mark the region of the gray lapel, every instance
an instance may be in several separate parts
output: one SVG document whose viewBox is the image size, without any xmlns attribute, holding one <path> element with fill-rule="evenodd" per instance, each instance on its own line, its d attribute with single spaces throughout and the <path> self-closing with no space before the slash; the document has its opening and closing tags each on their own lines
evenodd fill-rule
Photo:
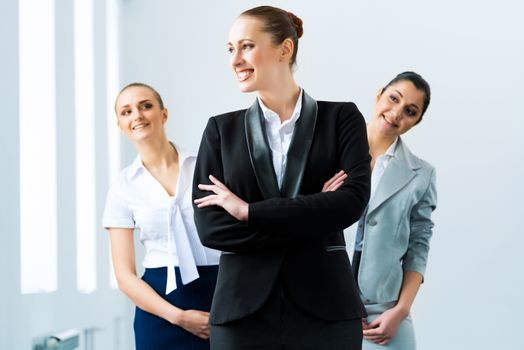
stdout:
<svg viewBox="0 0 524 350">
<path fill-rule="evenodd" d="M 368 206 L 368 215 L 376 209 L 383 203 L 396 193 L 406 186 L 416 175 L 416 169 L 420 168 L 420 165 L 416 157 L 413 156 L 407 147 L 403 143 L 401 139 L 399 138 L 395 152 L 395 156 L 390 161 Z"/>
<path fill-rule="evenodd" d="M 283 179 L 281 193 L 283 197 L 291 198 L 295 197 L 299 192 L 311 145 L 313 140 L 315 129 L 318 109 L 317 102 L 303 91 L 302 107 L 300 116 L 296 123 L 291 142 L 287 155 L 287 162 Z"/>
<path fill-rule="evenodd" d="M 245 113 L 245 132 L 251 163 L 255 173 L 258 184 L 265 199 L 271 198 L 280 197 L 279 189 L 274 170 L 270 148 L 267 141 L 264 126 L 264 119 L 257 100 L 252 105 Z"/>
</svg>

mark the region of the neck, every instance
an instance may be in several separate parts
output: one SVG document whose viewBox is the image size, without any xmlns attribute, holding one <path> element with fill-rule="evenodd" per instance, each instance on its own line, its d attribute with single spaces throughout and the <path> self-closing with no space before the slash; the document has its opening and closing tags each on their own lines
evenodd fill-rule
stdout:
<svg viewBox="0 0 524 350">
<path fill-rule="evenodd" d="M 373 123 L 369 123 L 367 127 L 368 143 L 369 143 L 370 153 L 374 160 L 375 158 L 385 153 L 387 150 L 395 140 L 397 136 L 388 136 L 381 133 L 375 128 Z"/>
<path fill-rule="evenodd" d="M 147 169 L 162 168 L 167 168 L 178 161 L 178 154 L 175 148 L 172 146 L 165 136 L 152 140 L 142 141 L 136 143 L 136 148 L 144 165 Z"/>
<path fill-rule="evenodd" d="M 263 101 L 264 105 L 279 115 L 281 122 L 290 119 L 292 115 L 300 93 L 300 89 L 290 73 L 286 79 L 280 80 L 270 89 L 262 91 L 258 91 L 258 97 Z"/>
</svg>

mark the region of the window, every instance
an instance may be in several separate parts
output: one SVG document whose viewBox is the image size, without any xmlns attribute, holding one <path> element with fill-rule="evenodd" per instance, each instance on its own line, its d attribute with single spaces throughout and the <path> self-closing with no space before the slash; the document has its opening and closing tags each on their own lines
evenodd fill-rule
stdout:
<svg viewBox="0 0 524 350">
<path fill-rule="evenodd" d="M 22 293 L 30 293 L 51 292 L 57 290 L 57 218 L 56 161 L 55 76 L 55 51 L 54 0 L 19 0 L 19 32 L 20 118 L 20 167 L 21 287 Z"/>
<path fill-rule="evenodd" d="M 76 207 L 77 253 L 77 287 L 80 292 L 87 293 L 96 290 L 96 239 L 97 229 L 96 225 L 95 182 L 95 117 L 94 108 L 95 104 L 94 95 L 94 33 L 93 0 L 75 0 L 74 7 L 75 71 L 75 100 L 76 134 Z"/>
</svg>

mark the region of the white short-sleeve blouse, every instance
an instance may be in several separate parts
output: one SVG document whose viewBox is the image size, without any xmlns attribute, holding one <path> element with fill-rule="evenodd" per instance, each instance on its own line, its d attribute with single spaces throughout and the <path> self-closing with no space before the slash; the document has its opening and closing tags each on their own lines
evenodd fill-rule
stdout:
<svg viewBox="0 0 524 350">
<path fill-rule="evenodd" d="M 108 228 L 129 228 L 134 229 L 138 232 L 140 241 L 145 247 L 146 253 L 142 263 L 145 268 L 168 267 L 166 295 L 176 288 L 176 282 L 174 266 L 179 266 L 183 284 L 187 284 L 199 277 L 196 266 L 209 265 L 218 265 L 220 252 L 203 246 L 199 240 L 193 218 L 193 213 L 191 193 L 193 174 L 197 154 L 176 146 L 179 157 L 179 176 L 175 196 L 170 196 L 156 179 L 147 171 L 138 155 L 133 163 L 121 171 L 117 180 L 113 182 L 108 193 L 103 218 L 103 227 Z"/>
</svg>

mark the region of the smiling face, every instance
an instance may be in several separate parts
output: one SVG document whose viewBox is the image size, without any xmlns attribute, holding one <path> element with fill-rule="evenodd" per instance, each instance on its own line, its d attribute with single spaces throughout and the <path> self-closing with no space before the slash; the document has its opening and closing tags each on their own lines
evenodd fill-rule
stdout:
<svg viewBox="0 0 524 350">
<path fill-rule="evenodd" d="M 133 86 L 124 90 L 117 98 L 115 105 L 115 109 L 117 116 L 117 123 L 122 132 L 132 141 L 137 142 L 164 135 L 164 124 L 167 119 L 167 109 L 161 108 L 159 100 L 155 96 L 154 92 L 146 87 L 138 86 Z"/>
<path fill-rule="evenodd" d="M 377 95 L 372 122 L 383 135 L 392 138 L 402 135 L 409 130 L 420 120 L 424 101 L 424 92 L 417 89 L 413 83 L 407 80 L 401 80 L 387 87 L 384 91 L 380 91 Z"/>
<path fill-rule="evenodd" d="M 235 22 L 230 30 L 229 41 L 227 45 L 230 56 L 230 63 L 240 88 L 241 92 L 266 91 L 271 90 L 273 86 L 278 85 L 285 73 L 289 74 L 290 70 L 289 61 L 291 57 L 293 47 L 291 42 L 291 53 L 289 52 L 290 48 L 290 39 L 277 46 L 273 43 L 271 34 L 263 31 L 263 25 L 262 21 L 253 17 L 245 16 L 241 16 Z"/>
</svg>

